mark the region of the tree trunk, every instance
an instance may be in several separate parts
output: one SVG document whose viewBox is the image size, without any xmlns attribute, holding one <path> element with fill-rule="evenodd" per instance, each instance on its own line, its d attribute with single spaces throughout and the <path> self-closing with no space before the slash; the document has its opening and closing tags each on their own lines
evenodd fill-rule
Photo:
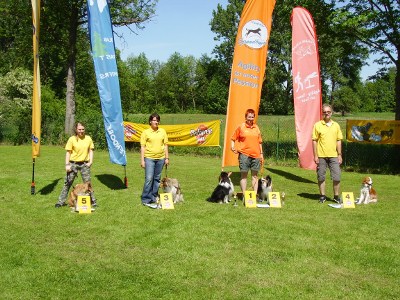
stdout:
<svg viewBox="0 0 400 300">
<path fill-rule="evenodd" d="M 76 112 L 75 97 L 76 66 L 76 52 L 77 54 L 76 45 L 77 40 L 78 20 L 78 10 L 76 7 L 71 14 L 69 36 L 69 42 L 68 49 L 69 49 L 67 65 L 67 77 L 66 84 L 67 88 L 66 93 L 66 104 L 65 127 L 65 132 L 68 136 L 74 133 L 75 117 Z"/>
<path fill-rule="evenodd" d="M 67 83 L 66 100 L 66 104 L 65 127 L 65 132 L 68 136 L 69 135 L 73 134 L 73 130 L 75 121 L 75 115 L 76 111 L 75 102 L 75 66 L 73 62 L 69 62 L 68 65 Z"/>
</svg>

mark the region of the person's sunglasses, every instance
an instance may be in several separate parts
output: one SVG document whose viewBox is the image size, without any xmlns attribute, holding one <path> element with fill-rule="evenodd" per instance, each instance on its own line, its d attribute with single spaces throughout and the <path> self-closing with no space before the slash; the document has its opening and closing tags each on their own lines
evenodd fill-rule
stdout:
<svg viewBox="0 0 400 300">
<path fill-rule="evenodd" d="M 326 114 L 331 114 L 333 112 L 329 111 L 324 111 L 321 113 Z"/>
</svg>

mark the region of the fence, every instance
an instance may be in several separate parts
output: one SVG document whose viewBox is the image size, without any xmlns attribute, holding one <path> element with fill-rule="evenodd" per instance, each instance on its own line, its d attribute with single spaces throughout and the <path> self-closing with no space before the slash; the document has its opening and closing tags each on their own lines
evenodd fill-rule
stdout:
<svg viewBox="0 0 400 300">
<path fill-rule="evenodd" d="M 373 173 L 400 174 L 400 145 L 371 144 L 348 142 L 345 136 L 342 146 L 343 162 L 343 169 L 350 171 L 355 171 Z M 263 140 L 265 141 L 264 150 L 267 159 L 277 164 L 297 165 L 298 161 L 297 146 L 295 132 L 295 126 L 293 117 L 282 117 L 278 118 L 272 118 L 266 122 L 266 128 L 263 132 Z M 346 134 L 346 119 L 335 119 L 341 127 L 344 137 Z"/>
<path fill-rule="evenodd" d="M 296 138 L 294 116 L 268 116 L 260 115 L 257 122 L 262 132 L 264 154 L 268 164 L 298 166 L 298 159 Z M 382 145 L 355 143 L 347 142 L 346 137 L 343 142 L 343 166 L 344 170 L 373 173 L 400 174 L 400 147 L 395 145 Z M 217 119 L 221 118 L 221 115 L 180 115 L 172 114 L 170 115 L 163 115 L 163 124 L 180 124 L 195 123 Z M 178 154 L 187 154 L 217 156 L 222 156 L 222 149 L 215 147 L 170 147 L 170 152 Z M 335 121 L 337 121 L 341 127 L 343 134 L 346 135 L 346 117 L 335 116 Z M 128 121 L 147 123 L 147 116 L 138 115 Z M 223 144 L 225 125 L 225 116 L 222 116 L 221 123 L 221 145 Z M 140 148 L 132 143 L 127 143 L 127 148 L 136 151 Z"/>
</svg>

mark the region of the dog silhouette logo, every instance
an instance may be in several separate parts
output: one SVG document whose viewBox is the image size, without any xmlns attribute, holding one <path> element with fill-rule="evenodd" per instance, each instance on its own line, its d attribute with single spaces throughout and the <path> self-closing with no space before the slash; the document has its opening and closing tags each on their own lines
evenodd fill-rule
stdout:
<svg viewBox="0 0 400 300">
<path fill-rule="evenodd" d="M 258 29 L 246 29 L 247 31 L 246 36 L 248 36 L 250 34 L 259 34 L 257 35 L 261 36 L 260 31 L 261 33 L 261 28 L 256 28 Z"/>
<path fill-rule="evenodd" d="M 240 39 L 239 43 L 247 46 L 254 49 L 258 49 L 263 47 L 267 44 L 268 34 L 268 30 L 267 28 L 261 21 L 257 20 L 251 20 L 245 24 L 242 29 L 241 39 Z"/>
</svg>

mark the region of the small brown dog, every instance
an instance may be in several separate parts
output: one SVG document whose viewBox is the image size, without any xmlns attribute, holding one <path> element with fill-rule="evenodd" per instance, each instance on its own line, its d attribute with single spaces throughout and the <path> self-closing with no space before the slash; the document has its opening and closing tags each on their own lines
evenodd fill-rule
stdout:
<svg viewBox="0 0 400 300">
<path fill-rule="evenodd" d="M 76 185 L 73 190 L 72 190 L 68 199 L 68 203 L 70 207 L 75 207 L 76 205 L 77 199 L 79 195 L 90 195 L 91 192 L 93 192 L 93 190 L 90 182 L 85 182 L 87 183 L 81 183 Z"/>
<path fill-rule="evenodd" d="M 365 204 L 377 202 L 377 194 L 375 190 L 372 186 L 373 182 L 371 177 L 365 177 L 362 182 L 362 184 L 360 192 L 360 196 L 357 200 L 356 204 L 360 204 L 364 203 Z"/>
<path fill-rule="evenodd" d="M 179 183 L 177 179 L 165 177 L 161 181 L 160 185 L 164 193 L 170 193 L 172 194 L 173 202 L 176 203 L 183 202 L 184 200 L 181 188 Z"/>
</svg>

